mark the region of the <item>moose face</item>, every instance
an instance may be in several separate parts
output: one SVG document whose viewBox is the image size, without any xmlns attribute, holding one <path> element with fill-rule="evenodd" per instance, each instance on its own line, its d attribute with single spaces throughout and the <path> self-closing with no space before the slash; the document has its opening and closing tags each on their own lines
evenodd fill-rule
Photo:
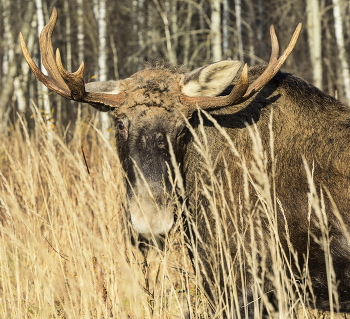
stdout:
<svg viewBox="0 0 350 319">
<path fill-rule="evenodd" d="M 186 134 L 187 130 L 185 118 L 190 118 L 194 110 L 189 111 L 181 102 L 182 95 L 186 92 L 187 96 L 214 96 L 226 89 L 241 66 L 240 62 L 232 61 L 222 61 L 188 73 L 181 68 L 158 65 L 148 65 L 148 68 L 135 74 L 129 78 L 118 82 L 90 83 L 86 85 L 86 90 L 103 92 L 107 94 L 119 94 L 127 91 L 124 103 L 112 111 L 114 119 L 118 153 L 126 175 L 130 215 L 132 223 L 136 231 L 143 234 L 166 234 L 173 225 L 174 217 L 174 207 L 178 198 L 175 189 L 174 181 L 173 165 L 179 165 L 185 151 L 185 145 L 183 138 Z M 172 162 L 171 151 L 175 157 Z"/>
<path fill-rule="evenodd" d="M 180 136 L 185 127 L 184 118 L 181 109 L 183 108 L 179 100 L 181 93 L 180 85 L 183 74 L 161 69 L 144 70 L 125 80 L 117 82 L 113 91 L 119 90 L 128 92 L 124 104 L 112 112 L 114 119 L 118 153 L 126 175 L 130 215 L 133 226 L 138 233 L 155 235 L 167 233 L 173 225 L 174 217 L 174 208 L 177 198 L 174 186 L 171 181 L 173 177 L 169 142 L 174 151 L 179 150 Z"/>
<path fill-rule="evenodd" d="M 172 166 L 170 148 L 169 142 L 173 150 L 179 150 L 180 136 L 184 126 L 176 111 L 169 111 L 143 105 L 138 105 L 132 113 L 131 111 L 128 115 L 121 116 L 116 119 L 116 134 L 118 151 L 120 159 L 127 177 L 127 185 L 130 215 L 132 223 L 136 231 L 143 234 L 151 233 L 156 234 L 163 234 L 169 231 L 172 226 L 174 218 L 173 214 L 174 210 L 174 205 L 177 198 L 174 186 L 172 182 L 174 176 Z"/>
</svg>

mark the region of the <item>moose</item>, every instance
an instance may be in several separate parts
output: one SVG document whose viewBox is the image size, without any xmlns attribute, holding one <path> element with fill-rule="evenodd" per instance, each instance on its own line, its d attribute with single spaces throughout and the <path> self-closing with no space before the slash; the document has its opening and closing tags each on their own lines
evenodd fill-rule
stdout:
<svg viewBox="0 0 350 319">
<path fill-rule="evenodd" d="M 350 313 L 350 108 L 296 76 L 279 71 L 282 65 L 294 48 L 302 26 L 297 27 L 287 48 L 279 58 L 279 45 L 273 26 L 270 31 L 272 51 L 268 65 L 248 67 L 240 62 L 228 60 L 210 64 L 190 72 L 183 67 L 160 62 L 150 63 L 142 70 L 123 80 L 103 82 L 84 83 L 84 63 L 72 74 L 63 67 L 58 49 L 55 58 L 51 38 L 58 16 L 55 8 L 49 21 L 40 34 L 40 47 L 43 63 L 49 75 L 44 75 L 32 60 L 22 36 L 20 38 L 24 56 L 36 78 L 50 89 L 67 99 L 87 103 L 103 112 L 110 112 L 113 118 L 119 158 L 126 176 L 129 218 L 136 232 L 143 235 L 161 236 L 168 233 L 177 221 L 181 219 L 185 226 L 190 254 L 203 280 L 203 287 L 213 304 L 230 303 L 237 311 L 224 310 L 224 317 L 253 317 L 261 299 L 252 289 L 254 278 L 250 265 L 255 262 L 265 262 L 264 272 L 260 267 L 255 275 L 262 281 L 262 293 L 273 301 L 277 292 L 271 284 L 272 254 L 269 243 L 272 237 L 279 236 L 280 250 L 285 256 L 294 256 L 286 270 L 289 277 L 293 274 L 301 281 L 305 268 L 313 286 L 306 290 L 315 297 L 312 306 L 321 309 L 334 309 Z M 260 183 L 249 174 L 254 165 L 254 132 L 258 133 L 265 153 L 267 177 L 274 186 L 276 234 L 271 230 L 256 188 L 252 183 Z M 310 203 L 310 176 L 325 215 L 329 241 L 329 255 L 334 272 L 337 301 L 332 303 L 324 249 L 320 244 L 321 231 Z M 175 216 L 175 206 L 180 201 L 184 216 Z M 211 183 L 210 174 L 221 180 L 221 188 Z M 203 142 L 208 153 L 206 160 L 199 145 Z M 182 188 L 174 186 L 174 179 L 180 180 Z M 234 278 L 226 276 L 230 271 Z"/>
</svg>

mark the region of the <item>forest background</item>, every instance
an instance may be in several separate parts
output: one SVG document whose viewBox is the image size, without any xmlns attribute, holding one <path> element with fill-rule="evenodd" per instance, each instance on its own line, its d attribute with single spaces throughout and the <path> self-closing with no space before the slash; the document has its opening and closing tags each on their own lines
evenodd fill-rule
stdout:
<svg viewBox="0 0 350 319">
<path fill-rule="evenodd" d="M 145 61 L 155 58 L 161 58 L 193 69 L 223 59 L 240 60 L 251 65 L 265 63 L 270 55 L 270 25 L 274 24 L 282 50 L 286 46 L 297 24 L 302 21 L 303 29 L 296 47 L 282 69 L 301 77 L 349 105 L 350 99 L 350 74 L 349 70 L 350 56 L 350 1 L 342 0 L 210 0 L 72 0 L 0 0 L 0 132 L 7 133 L 19 114 L 24 114 L 31 127 L 31 101 L 38 106 L 50 127 L 64 130 L 70 124 L 73 128 L 78 109 L 76 103 L 65 100 L 50 92 L 35 79 L 23 58 L 20 48 L 18 34 L 22 31 L 33 59 L 40 65 L 38 38 L 40 32 L 48 20 L 54 6 L 58 8 L 59 16 L 53 36 L 53 46 L 59 48 L 66 68 L 75 71 L 82 60 L 86 63 L 86 82 L 125 78 L 141 69 Z M 100 117 L 106 132 L 108 124 L 108 115 Z M 91 108 L 83 106 L 84 112 L 94 112 Z"/>
</svg>

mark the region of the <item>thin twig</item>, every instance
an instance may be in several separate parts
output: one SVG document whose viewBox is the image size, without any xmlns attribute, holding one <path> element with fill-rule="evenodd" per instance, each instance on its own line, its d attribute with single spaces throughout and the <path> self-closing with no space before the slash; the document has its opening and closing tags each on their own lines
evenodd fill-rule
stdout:
<svg viewBox="0 0 350 319">
<path fill-rule="evenodd" d="M 85 155 L 83 147 L 83 145 L 81 145 L 81 149 L 83 156 L 84 160 L 87 170 L 87 171 L 90 176 L 90 173 L 87 161 Z"/>
<path fill-rule="evenodd" d="M 45 236 L 43 236 L 46 241 L 49 245 L 59 256 L 67 261 L 69 261 L 68 256 L 57 251 L 51 244 Z"/>
</svg>

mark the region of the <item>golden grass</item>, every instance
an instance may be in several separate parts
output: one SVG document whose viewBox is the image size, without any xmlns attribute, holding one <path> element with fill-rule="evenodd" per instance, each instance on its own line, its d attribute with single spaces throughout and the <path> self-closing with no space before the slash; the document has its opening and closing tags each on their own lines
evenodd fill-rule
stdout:
<svg viewBox="0 0 350 319">
<path fill-rule="evenodd" d="M 1 178 L 0 188 L 0 318 L 210 318 L 219 318 L 223 304 L 218 305 L 215 315 L 210 314 L 208 302 L 200 290 L 200 279 L 191 267 L 179 223 L 167 238 L 164 251 L 150 250 L 146 259 L 129 241 L 129 228 L 124 209 L 125 192 L 123 182 L 123 176 L 115 149 L 103 139 L 94 125 L 78 120 L 69 142 L 65 142 L 65 134 L 48 133 L 39 112 L 35 111 L 36 129 L 30 134 L 26 131 L 27 124 L 20 120 L 9 136 L 1 136 L 0 156 Z M 280 313 L 276 315 L 260 290 L 262 284 L 257 274 L 255 290 L 256 295 L 270 311 L 271 317 L 324 318 L 335 314 L 323 314 L 307 309 L 303 300 L 303 292 L 291 293 L 296 278 L 287 278 L 285 273 L 288 266 L 280 253 L 278 235 L 269 238 L 275 246 L 274 264 L 275 288 L 279 290 L 278 299 Z M 273 217 L 275 200 L 264 175 L 264 160 L 257 137 L 255 141 L 256 153 L 255 179 L 257 192 L 264 199 L 266 214 Z M 81 144 L 87 157 L 90 173 L 88 173 L 82 156 Z M 225 252 L 225 242 L 223 238 L 222 255 L 224 262 L 231 263 Z M 253 274 L 258 268 L 252 255 L 250 268 Z M 234 285 L 235 273 L 230 273 L 227 283 Z M 223 187 L 212 175 L 214 187 Z M 232 315 L 236 300 L 230 300 Z M 253 253 L 258 249 L 252 241 L 251 246 Z M 276 231 L 272 217 L 271 222 L 272 231 Z M 247 248 L 242 246 L 240 251 L 244 253 Z M 330 276 L 330 286 L 335 280 Z M 316 196 L 311 192 L 310 199 Z M 328 240 L 325 236 L 325 247 Z"/>
</svg>

